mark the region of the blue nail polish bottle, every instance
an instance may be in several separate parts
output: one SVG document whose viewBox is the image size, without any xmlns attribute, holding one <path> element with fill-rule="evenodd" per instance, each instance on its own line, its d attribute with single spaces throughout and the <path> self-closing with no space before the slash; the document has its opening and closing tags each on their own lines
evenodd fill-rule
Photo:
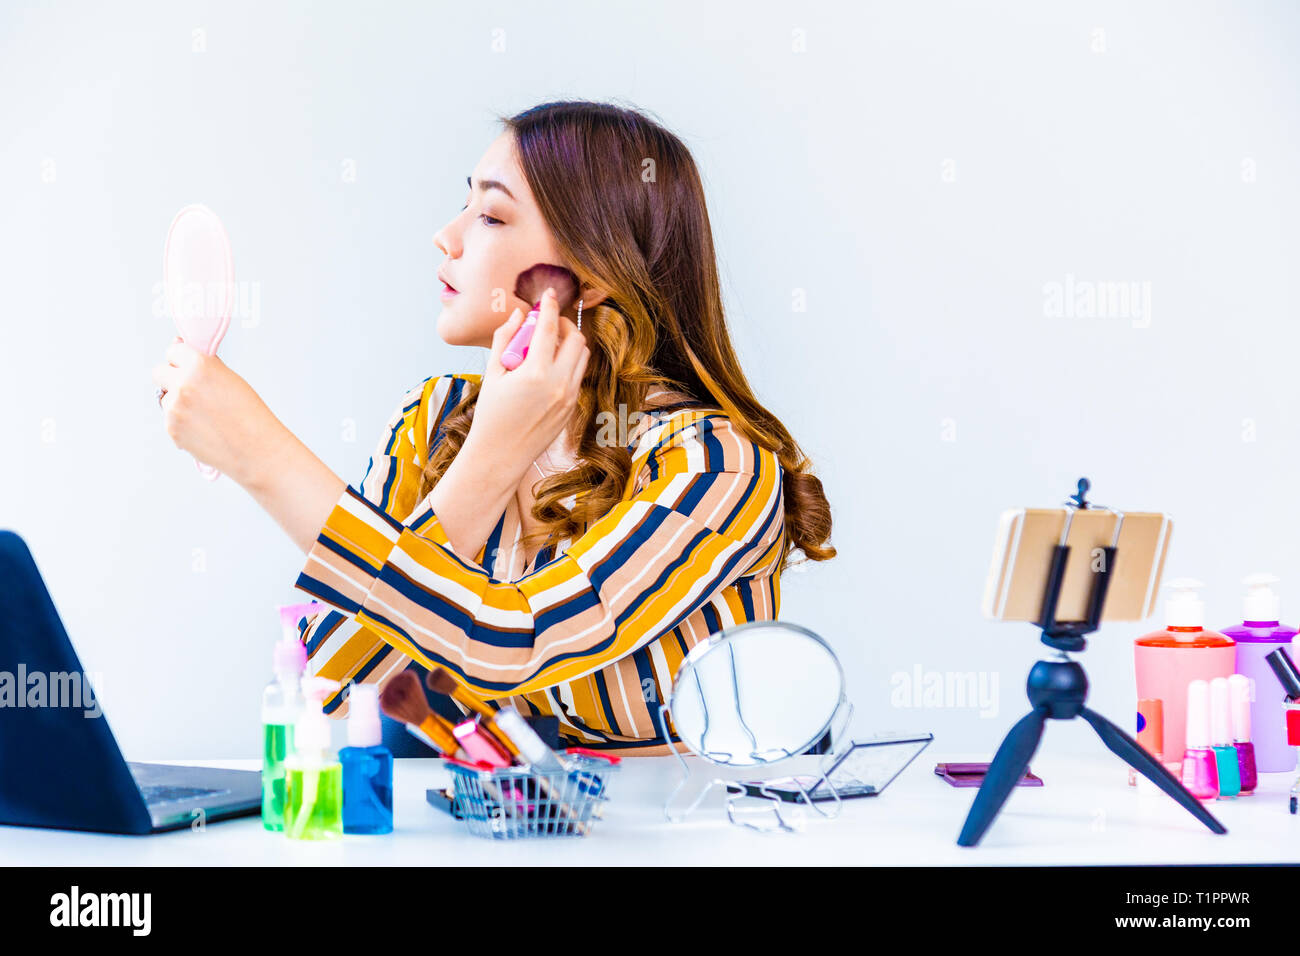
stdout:
<svg viewBox="0 0 1300 956">
<path fill-rule="evenodd" d="M 1240 780 L 1239 761 L 1230 730 L 1230 689 L 1226 678 L 1219 677 L 1210 681 L 1212 745 L 1218 772 L 1220 797 L 1236 797 L 1240 792 Z"/>
</svg>

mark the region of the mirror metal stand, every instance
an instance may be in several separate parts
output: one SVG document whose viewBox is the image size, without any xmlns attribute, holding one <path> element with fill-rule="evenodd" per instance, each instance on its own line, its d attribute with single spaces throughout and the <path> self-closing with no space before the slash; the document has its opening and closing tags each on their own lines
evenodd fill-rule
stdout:
<svg viewBox="0 0 1300 956">
<path fill-rule="evenodd" d="M 682 777 L 664 802 L 664 814 L 670 822 L 679 823 L 695 810 L 714 787 L 722 787 L 727 794 L 726 809 L 730 823 L 763 832 L 796 830 L 783 811 L 784 801 L 761 784 L 757 788 L 759 796 L 755 797 L 733 781 L 718 776 L 706 781 L 685 809 L 674 813 L 673 802 L 692 778 L 691 770 L 669 731 L 668 715 L 683 693 L 693 693 L 703 725 L 699 730 L 697 747 L 684 735 L 681 741 L 705 760 L 724 766 L 767 766 L 808 752 L 830 733 L 832 753 L 823 753 L 813 787 L 807 788 L 797 776 L 793 779 L 804 801 L 793 806 L 808 806 L 827 820 L 839 815 L 843 803 L 827 772 L 835 757 L 833 744 L 847 730 L 854 708 L 845 696 L 842 670 L 829 646 L 817 635 L 796 625 L 772 621 L 746 623 L 720 632 L 692 650 L 678 671 L 670 700 L 660 706 L 658 716 L 663 737 L 681 767 Z M 736 655 L 737 643 L 752 637 L 755 628 L 780 629 L 802 642 L 810 638 L 835 664 L 839 694 L 828 716 L 812 738 L 796 747 L 783 744 L 765 746 L 769 741 L 761 741 L 744 712 Z M 710 718 L 710 703 L 716 708 L 727 707 L 728 715 L 743 732 L 749 750 L 735 753 L 734 742 L 728 744 L 723 731 L 721 742 L 710 744 L 710 734 L 715 729 Z M 722 684 L 727 692 L 726 699 L 710 698 L 700 677 L 700 665 L 706 656 L 723 654 L 729 671 Z M 775 820 L 773 825 L 759 826 L 747 820 L 753 805 L 739 802 L 754 799 L 771 803 L 759 811 Z M 814 800 L 810 793 L 824 787 L 832 800 Z M 834 803 L 833 810 L 822 809 L 819 803 Z M 833 728 L 842 714 L 838 731 Z"/>
</svg>

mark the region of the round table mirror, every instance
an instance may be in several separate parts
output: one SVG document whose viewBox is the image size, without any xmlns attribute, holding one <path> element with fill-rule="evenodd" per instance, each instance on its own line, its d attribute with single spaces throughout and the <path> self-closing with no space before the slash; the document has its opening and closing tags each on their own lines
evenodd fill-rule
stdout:
<svg viewBox="0 0 1300 956">
<path fill-rule="evenodd" d="M 843 671 L 837 657 L 825 641 L 807 628 L 781 621 L 757 621 L 725 629 L 692 649 L 679 668 L 668 704 L 661 711 L 661 721 L 668 718 L 683 744 L 698 756 L 725 766 L 755 766 L 805 753 L 828 732 L 845 698 Z"/>
</svg>

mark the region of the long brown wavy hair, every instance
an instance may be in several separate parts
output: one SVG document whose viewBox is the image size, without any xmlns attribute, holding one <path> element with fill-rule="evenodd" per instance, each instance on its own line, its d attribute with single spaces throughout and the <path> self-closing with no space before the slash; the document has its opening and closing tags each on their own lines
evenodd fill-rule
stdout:
<svg viewBox="0 0 1300 956">
<path fill-rule="evenodd" d="M 783 424 L 757 401 L 736 357 L 725 322 L 713 242 L 701 180 L 690 152 L 674 134 L 635 110 L 607 103 L 577 100 L 544 103 L 499 121 L 512 133 L 526 180 L 552 233 L 565 265 L 579 277 L 582 286 L 608 291 L 607 299 L 583 313 L 582 331 L 591 350 L 569 435 L 578 463 L 570 470 L 543 479 L 531 512 L 542 528 L 523 539 L 526 550 L 540 539 L 552 548 L 577 535 L 621 501 L 631 470 L 632 454 L 618 442 L 599 442 L 594 426 L 600 413 L 627 421 L 629 410 L 647 410 L 647 394 L 656 389 L 683 392 L 702 405 L 720 409 L 754 442 L 777 453 L 781 464 L 785 529 L 782 569 L 790 564 L 796 546 L 808 560 L 827 561 L 837 553 L 829 544 L 832 516 L 819 479 Z M 469 384 L 461 401 L 443 420 L 441 441 L 424 466 L 420 498 L 439 480 L 463 444 L 471 425 L 479 385 Z M 561 502 L 574 495 L 572 510 Z"/>
</svg>

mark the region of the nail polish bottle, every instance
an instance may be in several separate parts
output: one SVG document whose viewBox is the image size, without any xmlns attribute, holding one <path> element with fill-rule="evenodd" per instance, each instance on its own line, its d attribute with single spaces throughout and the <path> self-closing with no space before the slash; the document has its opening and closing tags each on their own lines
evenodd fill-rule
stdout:
<svg viewBox="0 0 1300 956">
<path fill-rule="evenodd" d="M 1251 739 L 1252 723 L 1251 679 L 1241 674 L 1234 674 L 1228 679 L 1232 717 L 1232 726 L 1234 746 L 1237 751 L 1241 794 L 1250 794 L 1255 790 L 1258 781 L 1255 748 Z"/>
<path fill-rule="evenodd" d="M 1158 699 L 1143 699 L 1138 701 L 1136 729 L 1136 742 L 1155 758 L 1157 762 L 1164 764 L 1163 745 L 1164 736 L 1163 709 L 1162 701 Z M 1129 784 L 1141 788 L 1146 777 L 1130 767 L 1129 772 Z"/>
<path fill-rule="evenodd" d="M 1230 693 L 1227 679 L 1220 677 L 1210 681 L 1211 731 L 1212 743 L 1216 761 L 1220 797 L 1227 798 L 1238 796 L 1240 790 L 1237 750 L 1233 745 L 1230 718 Z"/>
<path fill-rule="evenodd" d="M 1205 680 L 1197 679 L 1189 682 L 1186 693 L 1186 748 L 1181 766 L 1181 777 L 1184 787 L 1198 799 L 1211 800 L 1218 796 L 1219 786 L 1215 755 L 1210 745 L 1209 685 Z"/>
</svg>

